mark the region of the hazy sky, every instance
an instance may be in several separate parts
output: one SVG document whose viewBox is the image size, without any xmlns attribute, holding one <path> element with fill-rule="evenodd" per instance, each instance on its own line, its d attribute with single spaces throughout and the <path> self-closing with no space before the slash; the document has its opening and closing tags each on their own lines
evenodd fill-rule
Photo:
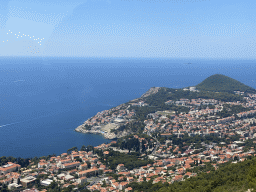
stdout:
<svg viewBox="0 0 256 192">
<path fill-rule="evenodd" d="M 0 0 L 0 56 L 58 56 L 81 57 L 154 57 L 177 58 L 227 58 L 256 59 L 256 0 L 250 0 L 129 0 Z"/>
</svg>

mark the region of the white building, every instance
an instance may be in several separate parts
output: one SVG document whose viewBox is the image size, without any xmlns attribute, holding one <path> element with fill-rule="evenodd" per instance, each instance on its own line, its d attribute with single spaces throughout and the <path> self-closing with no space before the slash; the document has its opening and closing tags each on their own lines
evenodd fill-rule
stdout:
<svg viewBox="0 0 256 192">
<path fill-rule="evenodd" d="M 41 180 L 41 185 L 45 186 L 49 186 L 53 181 L 54 180 L 47 179 L 42 181 Z"/>
</svg>

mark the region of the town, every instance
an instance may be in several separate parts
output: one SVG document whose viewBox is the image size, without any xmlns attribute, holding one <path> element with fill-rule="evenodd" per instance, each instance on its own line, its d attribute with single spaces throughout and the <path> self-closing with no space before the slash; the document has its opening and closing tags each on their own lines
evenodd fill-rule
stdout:
<svg viewBox="0 0 256 192">
<path fill-rule="evenodd" d="M 182 112 L 178 114 L 174 111 L 166 110 L 149 113 L 144 121 L 145 126 L 142 134 L 122 134 L 121 138 L 106 144 L 88 148 L 84 147 L 79 151 L 75 149 L 57 156 L 52 156 L 49 158 L 40 158 L 37 163 L 30 160 L 29 165 L 25 167 L 12 162 L 8 162 L 0 168 L 0 183 L 5 186 L 10 190 L 29 191 L 47 191 L 47 187 L 56 185 L 64 189 L 72 190 L 107 191 L 133 191 L 132 183 L 149 182 L 156 183 L 161 182 L 170 184 L 181 181 L 194 176 L 203 171 L 208 172 L 212 170 L 217 170 L 219 165 L 231 161 L 235 163 L 246 160 L 249 157 L 255 155 L 256 139 L 256 120 L 254 116 L 256 112 L 256 94 L 245 94 L 242 92 L 234 92 L 244 97 L 245 102 L 225 102 L 214 99 L 180 99 L 176 101 L 169 100 L 164 103 L 167 105 L 183 106 L 189 109 L 188 113 Z M 140 107 L 149 106 L 142 100 L 134 100 L 125 105 L 124 104 L 112 109 L 97 113 L 94 117 L 86 121 L 83 125 L 88 130 L 95 129 L 94 126 L 102 127 L 110 123 L 116 124 L 116 129 L 110 129 L 109 134 L 115 134 L 115 130 L 133 121 L 133 117 L 136 116 L 136 110 L 130 108 L 133 106 Z M 114 157 L 112 152 L 128 155 L 137 154 L 135 161 L 142 163 L 142 166 L 129 166 L 127 162 L 109 165 L 109 158 Z M 109 130 L 98 129 L 99 133 L 106 134 Z M 240 111 L 234 114 L 234 109 Z"/>
</svg>

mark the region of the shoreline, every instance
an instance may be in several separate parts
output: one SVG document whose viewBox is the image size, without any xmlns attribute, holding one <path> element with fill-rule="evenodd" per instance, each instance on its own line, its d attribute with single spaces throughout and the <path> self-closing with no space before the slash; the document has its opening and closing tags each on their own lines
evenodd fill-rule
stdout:
<svg viewBox="0 0 256 192">
<path fill-rule="evenodd" d="M 84 129 L 84 125 L 83 127 L 84 124 L 80 125 L 74 130 L 77 132 L 88 134 L 102 134 L 100 135 L 104 136 L 104 138 L 112 140 L 118 139 L 117 138 L 116 134 L 112 133 L 104 132 L 101 130 L 88 130 Z M 101 129 L 101 126 L 97 126 L 98 129 L 100 127 Z"/>
</svg>

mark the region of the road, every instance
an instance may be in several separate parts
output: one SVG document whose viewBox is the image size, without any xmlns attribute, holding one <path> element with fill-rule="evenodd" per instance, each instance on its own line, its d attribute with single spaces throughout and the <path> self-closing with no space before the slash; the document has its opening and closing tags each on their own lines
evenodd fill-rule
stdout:
<svg viewBox="0 0 256 192">
<path fill-rule="evenodd" d="M 91 183 L 87 186 L 91 186 L 95 184 L 100 182 L 104 177 L 105 176 L 100 176 L 96 177 L 92 177 L 87 179 L 88 183 L 89 182 Z"/>
<path fill-rule="evenodd" d="M 152 137 L 151 133 L 148 133 L 148 135 L 155 139 L 156 143 L 156 145 L 151 154 L 151 155 L 155 155 L 155 153 L 157 149 L 160 145 L 160 143 L 157 139 L 156 137 Z"/>
</svg>

